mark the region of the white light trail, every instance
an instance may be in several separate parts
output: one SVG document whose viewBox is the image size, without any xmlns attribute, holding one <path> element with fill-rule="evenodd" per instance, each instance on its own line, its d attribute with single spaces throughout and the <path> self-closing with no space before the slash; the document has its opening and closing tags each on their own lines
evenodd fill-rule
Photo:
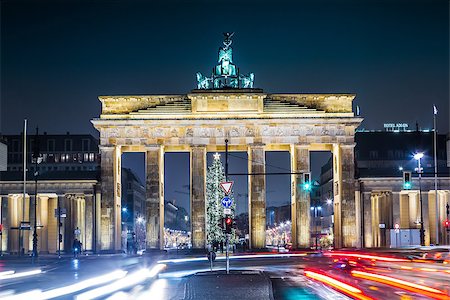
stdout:
<svg viewBox="0 0 450 300">
<path fill-rule="evenodd" d="M 307 256 L 307 253 L 287 253 L 285 254 L 266 254 L 246 255 L 242 255 L 230 256 L 230 259 L 244 259 L 265 258 L 275 258 L 294 257 L 298 257 Z M 207 261 L 207 257 L 196 257 L 192 258 L 173 259 L 161 260 L 157 262 L 159 263 L 177 263 L 190 262 L 203 261 Z M 215 259 L 218 260 L 224 260 L 227 258 L 224 256 L 220 256 Z"/>
<path fill-rule="evenodd" d="M 0 280 L 11 279 L 15 278 L 19 278 L 29 276 L 40 274 L 42 272 L 41 269 L 36 269 L 34 270 L 26 271 L 24 272 L 16 273 L 13 271 L 12 271 L 13 273 L 4 274 L 0 275 Z"/>
<path fill-rule="evenodd" d="M 142 282 L 148 279 L 156 276 L 161 270 L 165 268 L 165 264 L 164 266 L 159 264 L 154 266 L 151 270 L 147 269 L 142 269 L 126 276 L 107 285 L 88 291 L 76 296 L 75 300 L 87 300 L 94 299 L 99 297 L 108 295 L 112 293 L 132 286 Z"/>
</svg>

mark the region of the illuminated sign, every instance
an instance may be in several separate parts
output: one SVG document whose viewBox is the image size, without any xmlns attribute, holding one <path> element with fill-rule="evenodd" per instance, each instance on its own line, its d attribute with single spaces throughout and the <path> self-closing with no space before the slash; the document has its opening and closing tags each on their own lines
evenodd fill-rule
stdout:
<svg viewBox="0 0 450 300">
<path fill-rule="evenodd" d="M 404 131 L 410 126 L 406 123 L 384 123 L 383 126 L 384 127 L 386 131 Z"/>
</svg>

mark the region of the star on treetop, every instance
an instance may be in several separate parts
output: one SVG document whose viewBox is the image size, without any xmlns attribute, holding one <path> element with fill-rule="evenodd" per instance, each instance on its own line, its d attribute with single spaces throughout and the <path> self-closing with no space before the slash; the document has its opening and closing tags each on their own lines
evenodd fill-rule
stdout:
<svg viewBox="0 0 450 300">
<path fill-rule="evenodd" d="M 213 156 L 215 160 L 219 160 L 220 158 L 220 154 L 216 152 Z"/>
</svg>

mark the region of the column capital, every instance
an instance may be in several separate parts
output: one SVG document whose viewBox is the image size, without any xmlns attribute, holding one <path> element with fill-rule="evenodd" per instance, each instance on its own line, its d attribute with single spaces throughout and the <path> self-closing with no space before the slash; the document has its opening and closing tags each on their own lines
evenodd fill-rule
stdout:
<svg viewBox="0 0 450 300">
<path fill-rule="evenodd" d="M 262 143 L 252 143 L 248 144 L 248 147 L 251 148 L 261 148 L 265 147 L 266 144 Z"/>
<path fill-rule="evenodd" d="M 191 146 L 189 147 L 193 149 L 196 148 L 205 148 L 205 150 L 207 145 L 203 144 L 192 144 L 188 146 Z"/>
<path fill-rule="evenodd" d="M 309 150 L 309 149 L 311 145 L 307 143 L 296 143 L 292 145 L 296 148 L 297 148 Z"/>
<path fill-rule="evenodd" d="M 99 145 L 99 147 L 98 145 L 99 149 L 101 152 L 112 151 L 116 148 L 115 147 L 114 145 Z"/>
<path fill-rule="evenodd" d="M 356 143 L 347 143 L 345 144 L 339 144 L 340 147 L 346 149 L 354 148 L 356 145 Z"/>
<path fill-rule="evenodd" d="M 159 150 L 164 146 L 160 144 L 145 144 L 144 147 L 146 151 Z"/>
</svg>

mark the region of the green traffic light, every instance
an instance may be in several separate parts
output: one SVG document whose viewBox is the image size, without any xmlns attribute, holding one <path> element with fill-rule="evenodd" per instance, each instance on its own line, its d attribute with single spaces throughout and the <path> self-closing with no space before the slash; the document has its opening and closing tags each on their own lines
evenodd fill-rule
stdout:
<svg viewBox="0 0 450 300">
<path fill-rule="evenodd" d="M 404 189 L 408 190 L 411 189 L 411 183 L 409 182 L 405 182 L 403 186 L 404 188 Z"/>
<path fill-rule="evenodd" d="M 310 191 L 311 190 L 311 186 L 310 182 L 306 182 L 305 184 L 304 182 L 303 189 L 306 191 Z"/>
</svg>

